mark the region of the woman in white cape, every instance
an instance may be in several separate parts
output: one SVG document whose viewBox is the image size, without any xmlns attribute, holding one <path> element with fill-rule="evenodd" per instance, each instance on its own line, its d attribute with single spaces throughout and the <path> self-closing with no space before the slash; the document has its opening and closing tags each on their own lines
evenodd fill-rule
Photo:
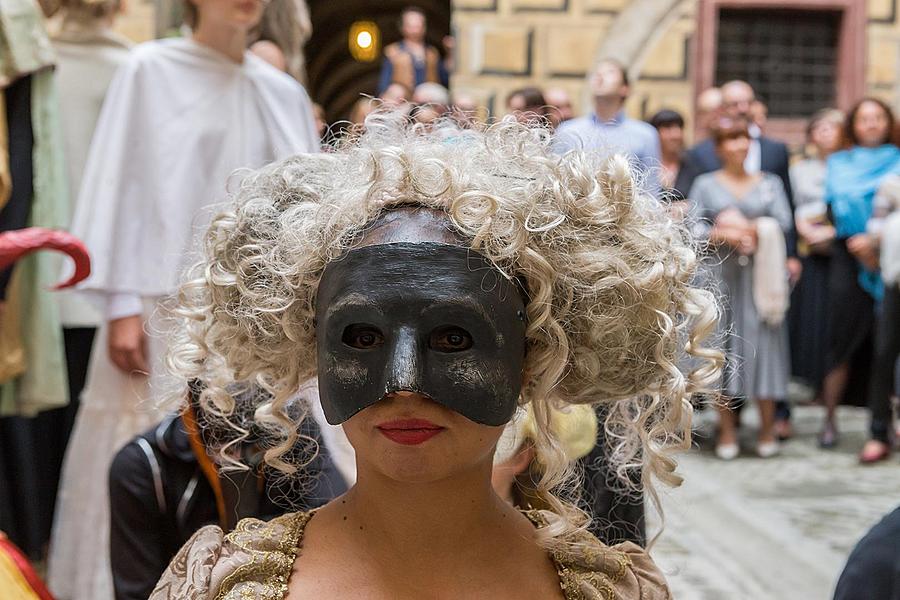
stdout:
<svg viewBox="0 0 900 600">
<path fill-rule="evenodd" d="M 114 597 L 109 569 L 107 471 L 115 450 L 161 417 L 153 406 L 163 392 L 162 363 L 166 325 L 159 315 L 163 300 L 176 289 L 183 266 L 189 263 L 196 232 L 204 230 L 215 204 L 224 199 L 227 183 L 234 184 L 235 169 L 252 168 L 298 153 L 316 151 L 318 145 L 309 98 L 298 82 L 246 51 L 248 33 L 258 22 L 264 6 L 260 0 L 192 0 L 186 3 L 186 21 L 193 31 L 189 38 L 151 41 L 136 47 L 111 84 L 90 149 L 72 231 L 85 240 L 93 258 L 93 275 L 81 288 L 98 300 L 105 318 L 96 338 L 81 406 L 66 458 L 52 541 L 48 577 L 51 589 L 59 600 L 104 600 Z"/>
</svg>

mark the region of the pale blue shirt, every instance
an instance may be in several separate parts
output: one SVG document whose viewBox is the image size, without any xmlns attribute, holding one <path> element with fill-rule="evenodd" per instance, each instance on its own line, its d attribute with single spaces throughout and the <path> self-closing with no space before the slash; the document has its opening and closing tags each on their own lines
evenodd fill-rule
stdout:
<svg viewBox="0 0 900 600">
<path fill-rule="evenodd" d="M 658 172 L 661 166 L 659 137 L 655 128 L 646 122 L 627 118 L 621 110 L 611 121 L 603 122 L 594 114 L 565 121 L 559 126 L 554 143 L 555 150 L 561 154 L 570 150 L 597 150 L 613 153 L 623 153 L 636 162 L 646 174 L 645 190 L 655 194 L 659 191 Z"/>
</svg>

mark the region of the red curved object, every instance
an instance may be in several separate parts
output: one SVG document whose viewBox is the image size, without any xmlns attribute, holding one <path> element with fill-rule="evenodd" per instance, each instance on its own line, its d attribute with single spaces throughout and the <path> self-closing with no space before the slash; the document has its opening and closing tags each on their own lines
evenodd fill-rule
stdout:
<svg viewBox="0 0 900 600">
<path fill-rule="evenodd" d="M 37 250 L 50 249 L 63 252 L 73 259 L 75 266 L 75 273 L 67 280 L 53 287 L 54 290 L 64 289 L 75 285 L 89 276 L 91 271 L 89 253 L 81 240 L 68 232 L 35 227 L 22 229 L 0 233 L 0 269 L 6 268 L 22 257 Z"/>
<path fill-rule="evenodd" d="M 8 556 L 37 596 L 42 600 L 55 600 L 50 593 L 27 559 L 11 541 L 0 533 L 0 552 Z"/>
</svg>

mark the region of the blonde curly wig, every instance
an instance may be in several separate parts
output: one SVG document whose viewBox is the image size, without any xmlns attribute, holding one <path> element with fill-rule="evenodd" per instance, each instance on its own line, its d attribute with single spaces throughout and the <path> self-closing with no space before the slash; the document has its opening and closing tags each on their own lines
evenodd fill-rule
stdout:
<svg viewBox="0 0 900 600">
<path fill-rule="evenodd" d="M 415 204 L 445 212 L 459 233 L 509 277 L 520 278 L 528 289 L 525 374 L 521 403 L 533 403 L 544 470 L 538 489 L 554 512 L 544 534 L 546 544 L 560 543 L 585 524 L 584 515 L 553 493 L 569 480 L 573 471 L 549 429 L 549 408 L 577 404 L 605 405 L 608 451 L 623 484 L 638 467 L 648 490 L 652 476 L 669 485 L 679 484 L 671 452 L 690 444 L 690 394 L 714 386 L 721 361 L 719 353 L 700 344 L 713 331 L 719 313 L 713 295 L 692 285 L 699 263 L 687 232 L 671 220 L 656 200 L 644 195 L 626 158 L 578 152 L 554 155 L 548 130 L 503 120 L 478 131 L 456 129 L 448 122 L 426 130 L 395 113 L 375 112 L 366 119 L 365 131 L 351 137 L 332 153 L 297 156 L 249 174 L 242 181 L 229 208 L 213 221 L 206 238 L 206 257 L 180 291 L 178 314 L 185 319 L 171 350 L 170 365 L 183 379 L 203 379 L 208 385 L 201 400 L 212 410 L 226 415 L 234 408 L 225 387 L 233 381 L 253 381 L 273 394 L 256 410 L 256 418 L 280 438 L 267 454 L 268 462 L 288 471 L 294 467 L 281 458 L 297 439 L 296 426 L 284 409 L 303 381 L 316 375 L 315 307 L 317 287 L 326 265 L 346 252 L 379 215 L 394 206 Z M 690 363 L 695 367 L 686 374 L 679 366 Z"/>
</svg>

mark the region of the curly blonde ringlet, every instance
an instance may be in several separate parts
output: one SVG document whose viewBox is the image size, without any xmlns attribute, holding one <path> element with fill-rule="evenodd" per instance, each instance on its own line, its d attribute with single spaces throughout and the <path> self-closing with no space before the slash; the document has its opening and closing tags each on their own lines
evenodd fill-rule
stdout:
<svg viewBox="0 0 900 600">
<path fill-rule="evenodd" d="M 317 288 L 326 265 L 354 246 L 363 231 L 386 209 L 411 203 L 446 212 L 457 231 L 508 276 L 518 278 L 527 290 L 527 345 L 522 403 L 533 402 L 538 428 L 536 441 L 545 469 L 537 490 L 553 510 L 543 534 L 546 545 L 566 543 L 587 521 L 582 512 L 554 495 L 571 478 L 573 470 L 550 431 L 548 407 L 590 403 L 607 407 L 605 427 L 612 459 L 624 483 L 638 466 L 649 489 L 651 476 L 671 485 L 679 484 L 671 452 L 689 446 L 691 394 L 714 386 L 721 361 L 719 353 L 702 345 L 702 340 L 713 331 L 719 310 L 711 294 L 692 285 L 699 264 L 686 230 L 672 222 L 655 200 L 643 194 L 626 159 L 579 152 L 554 155 L 548 130 L 504 120 L 477 131 L 456 129 L 447 122 L 426 130 L 393 112 L 377 111 L 366 119 L 364 132 L 354 135 L 332 153 L 296 156 L 248 175 L 242 182 L 229 209 L 214 220 L 206 238 L 206 256 L 181 291 L 179 313 L 185 320 L 170 355 L 170 364 L 181 377 L 207 381 L 205 400 L 227 411 L 226 385 L 235 380 L 254 380 L 274 395 L 257 410 L 257 417 L 282 434 L 281 443 L 267 452 L 269 463 L 290 470 L 280 458 L 296 439 L 296 428 L 283 409 L 302 382 L 316 375 L 315 305 Z M 686 374 L 678 367 L 689 362 L 695 366 Z"/>
</svg>

